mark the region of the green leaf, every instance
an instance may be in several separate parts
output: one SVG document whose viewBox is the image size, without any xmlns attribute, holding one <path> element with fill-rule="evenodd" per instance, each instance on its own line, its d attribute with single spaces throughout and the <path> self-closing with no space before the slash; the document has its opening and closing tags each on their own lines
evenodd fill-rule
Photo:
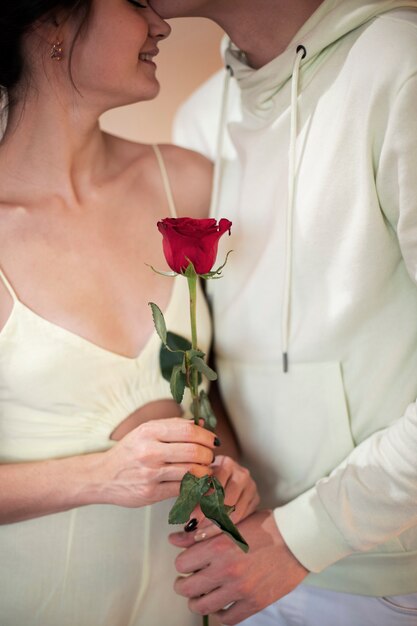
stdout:
<svg viewBox="0 0 417 626">
<path fill-rule="evenodd" d="M 210 487 L 211 477 L 207 475 L 200 478 L 198 478 L 189 472 L 187 472 L 182 479 L 180 490 L 180 494 L 170 512 L 168 520 L 170 524 L 182 524 L 187 522 L 193 510 L 199 503 L 203 495 L 207 492 Z"/>
<path fill-rule="evenodd" d="M 222 278 L 222 271 L 226 265 L 228 261 L 229 256 L 233 250 L 229 250 L 226 256 L 224 263 L 216 269 L 209 272 L 205 274 L 200 275 L 201 277 L 202 278 L 206 280 L 211 279 L 217 279 Z"/>
<path fill-rule="evenodd" d="M 214 492 L 201 498 L 200 505 L 202 512 L 238 545 L 244 552 L 248 552 L 249 546 L 229 517 L 228 514 L 231 508 L 224 504 L 224 489 L 216 477 L 212 477 L 211 482 Z"/>
<path fill-rule="evenodd" d="M 160 275 L 168 277 L 174 277 L 178 275 L 176 272 L 172 271 L 165 271 L 159 270 L 155 268 L 152 265 L 148 264 L 144 264 L 151 268 L 154 272 Z"/>
<path fill-rule="evenodd" d="M 191 364 L 202 374 L 209 380 L 212 381 L 217 380 L 217 376 L 216 372 L 209 367 L 203 359 L 200 356 L 194 355 L 191 360 Z"/>
<path fill-rule="evenodd" d="M 166 344 L 168 349 L 163 343 L 160 350 L 159 359 L 161 372 L 164 379 L 170 381 L 173 369 L 176 365 L 180 365 L 183 363 L 184 353 L 191 348 L 191 343 L 185 338 L 169 331 L 167 333 Z"/>
<path fill-rule="evenodd" d="M 151 308 L 155 328 L 158 335 L 163 343 L 166 344 L 167 336 L 167 331 L 165 322 L 163 314 L 159 307 L 154 303 L 150 302 L 149 304 Z"/>
<path fill-rule="evenodd" d="M 187 357 L 190 362 L 191 362 L 194 357 L 204 357 L 205 355 L 205 353 L 197 349 L 191 349 L 187 350 Z"/>
<path fill-rule="evenodd" d="M 171 393 L 175 401 L 179 404 L 182 402 L 183 397 L 186 384 L 186 378 L 182 371 L 182 365 L 177 365 L 173 368 L 170 381 L 170 385 Z"/>
<path fill-rule="evenodd" d="M 207 394 L 204 390 L 201 390 L 199 396 L 200 413 L 200 417 L 204 420 L 204 427 L 208 430 L 214 432 L 217 424 L 217 420 L 212 408 L 209 398 Z"/>
<path fill-rule="evenodd" d="M 162 344 L 160 349 L 159 360 L 161 372 L 164 379 L 170 381 L 174 367 L 177 365 L 183 366 L 185 353 L 186 351 L 189 359 L 194 355 L 204 356 L 204 353 L 198 350 L 192 350 L 190 341 L 187 339 L 170 331 L 167 331 L 166 345 Z M 200 374 L 198 384 L 201 384 L 201 376 Z M 184 375 L 186 369 L 182 368 Z"/>
</svg>

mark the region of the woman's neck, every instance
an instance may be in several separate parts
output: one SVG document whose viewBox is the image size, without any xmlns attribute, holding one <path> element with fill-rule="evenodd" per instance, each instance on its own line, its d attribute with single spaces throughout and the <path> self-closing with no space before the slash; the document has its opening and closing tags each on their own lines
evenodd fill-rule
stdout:
<svg viewBox="0 0 417 626">
<path fill-rule="evenodd" d="M 11 108 L 6 131 L 0 145 L 0 163 L 2 199 L 9 198 L 11 194 L 20 197 L 33 194 L 42 196 L 57 195 L 69 204 L 80 203 L 81 199 L 90 193 L 101 172 L 105 171 L 106 158 L 105 139 L 99 128 L 97 115 L 80 109 L 75 103 L 66 102 L 51 91 L 46 98 L 40 93 L 28 97 Z"/>
</svg>

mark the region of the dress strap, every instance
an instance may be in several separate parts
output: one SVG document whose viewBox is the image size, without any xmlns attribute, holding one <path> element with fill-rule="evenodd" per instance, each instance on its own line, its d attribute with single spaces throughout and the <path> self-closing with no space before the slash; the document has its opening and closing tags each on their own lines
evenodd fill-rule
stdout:
<svg viewBox="0 0 417 626">
<path fill-rule="evenodd" d="M 10 294 L 14 302 L 18 301 L 18 298 L 12 286 L 1 269 L 0 267 L 0 278 L 4 284 L 7 290 Z"/>
<path fill-rule="evenodd" d="M 166 195 L 171 216 L 175 218 L 177 217 L 177 213 L 176 208 L 168 175 L 164 160 L 162 156 L 161 150 L 157 144 L 151 144 L 158 162 L 165 191 Z"/>
</svg>

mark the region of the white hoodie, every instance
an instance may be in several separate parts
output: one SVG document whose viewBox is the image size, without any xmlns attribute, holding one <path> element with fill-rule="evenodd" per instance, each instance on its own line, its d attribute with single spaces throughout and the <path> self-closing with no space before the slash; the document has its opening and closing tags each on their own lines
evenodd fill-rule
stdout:
<svg viewBox="0 0 417 626">
<path fill-rule="evenodd" d="M 238 51 L 231 49 L 225 54 L 241 90 L 243 119 L 227 125 L 236 153 L 229 150 L 223 160 L 221 194 L 215 200 L 215 215 L 233 220 L 233 238 L 221 241 L 220 256 L 231 247 L 234 251 L 222 279 L 210 285 L 215 320 L 217 368 L 224 399 L 242 446 L 245 459 L 258 482 L 265 506 L 274 507 L 276 520 L 288 547 L 312 573 L 305 582 L 347 592 L 378 596 L 417 592 L 417 37 L 417 1 L 325 0 L 281 55 L 256 72 L 247 66 Z M 283 372 L 281 353 L 288 353 L 289 371 Z M 204 87 L 192 102 L 206 100 Z M 201 124 L 209 118 L 201 111 Z"/>
</svg>

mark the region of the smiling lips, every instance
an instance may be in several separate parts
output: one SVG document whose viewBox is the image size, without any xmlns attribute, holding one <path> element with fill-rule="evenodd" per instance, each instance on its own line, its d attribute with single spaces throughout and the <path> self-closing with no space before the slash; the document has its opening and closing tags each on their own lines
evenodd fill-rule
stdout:
<svg viewBox="0 0 417 626">
<path fill-rule="evenodd" d="M 139 60 L 147 62 L 153 62 L 153 58 L 159 53 L 159 50 L 155 49 L 153 49 L 153 50 L 145 52 L 141 52 L 139 55 Z"/>
</svg>

